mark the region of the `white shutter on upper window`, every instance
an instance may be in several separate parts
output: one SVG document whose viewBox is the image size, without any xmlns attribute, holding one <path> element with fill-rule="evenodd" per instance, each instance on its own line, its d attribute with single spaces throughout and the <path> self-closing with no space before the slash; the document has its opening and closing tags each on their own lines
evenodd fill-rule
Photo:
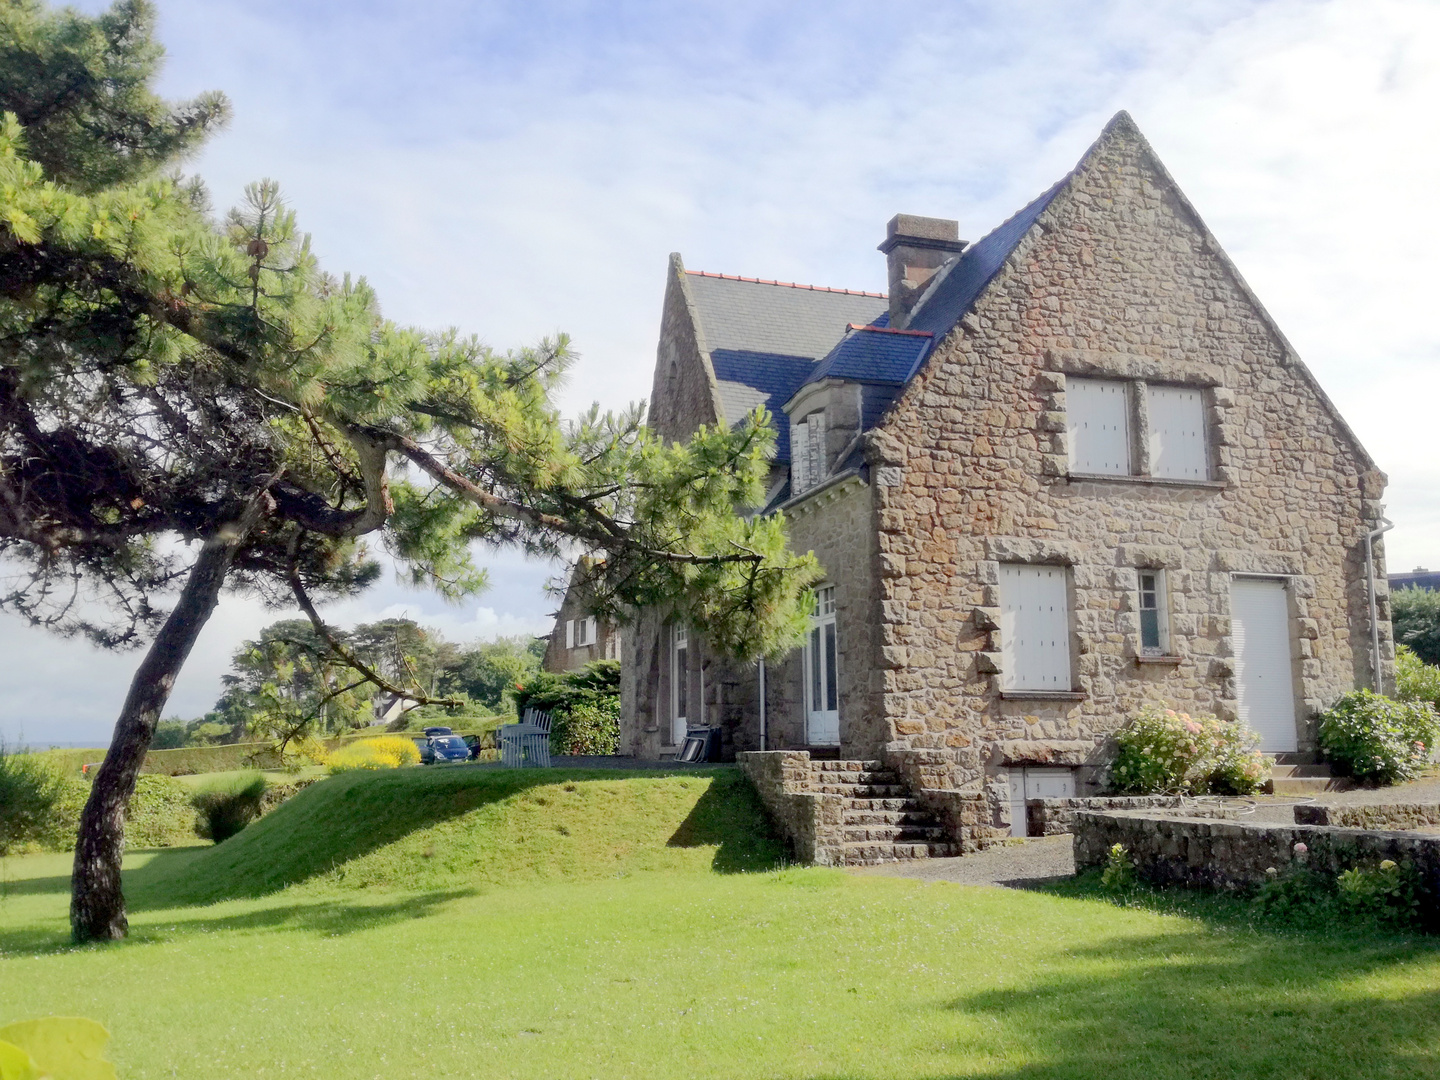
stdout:
<svg viewBox="0 0 1440 1080">
<path fill-rule="evenodd" d="M 806 422 L 808 437 L 808 459 L 807 464 L 808 486 L 818 483 L 823 479 L 827 471 L 825 448 L 825 416 L 822 410 L 810 414 Z"/>
<path fill-rule="evenodd" d="M 1005 564 L 1000 567 L 1002 663 L 1002 686 L 1006 689 L 1068 691 L 1072 689 L 1068 605 L 1068 572 L 1066 567 Z"/>
<path fill-rule="evenodd" d="M 567 620 L 566 625 L 566 648 L 571 649 L 575 647 L 575 620 Z"/>
<path fill-rule="evenodd" d="M 1067 426 L 1070 470 L 1076 473 L 1124 475 L 1131 473 L 1128 426 L 1129 406 L 1125 382 L 1068 377 L 1066 381 Z"/>
<path fill-rule="evenodd" d="M 1149 422 L 1149 446 L 1151 475 L 1163 478 L 1206 480 L 1210 477 L 1205 432 L 1203 391 L 1196 388 L 1151 385 L 1147 390 Z"/>
<path fill-rule="evenodd" d="M 806 464 L 808 452 L 808 426 L 805 420 L 797 422 L 792 421 L 790 428 L 791 441 L 791 495 L 798 494 L 808 486 L 806 470 Z"/>
<path fill-rule="evenodd" d="M 586 620 L 587 624 L 586 643 L 592 645 L 596 643 L 597 639 L 597 623 L 595 617 L 590 617 Z"/>
</svg>

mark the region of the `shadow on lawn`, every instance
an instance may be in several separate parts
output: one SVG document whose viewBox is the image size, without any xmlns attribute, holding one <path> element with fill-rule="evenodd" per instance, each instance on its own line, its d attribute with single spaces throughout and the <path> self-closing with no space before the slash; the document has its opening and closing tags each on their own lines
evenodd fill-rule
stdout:
<svg viewBox="0 0 1440 1080">
<path fill-rule="evenodd" d="M 783 863 L 784 850 L 752 786 L 737 769 L 715 774 L 711 783 L 687 816 L 667 842 L 668 846 L 678 847 L 717 846 L 711 869 L 721 873 L 761 872 L 779 868 Z"/>
<path fill-rule="evenodd" d="M 926 1080 L 963 1076 L 1002 1080 L 1202 1080 L 1261 1077 L 1364 1080 L 1440 1076 L 1440 1043 L 1436 1039 L 1440 994 L 1435 943 L 1429 940 L 1246 929 L 1230 926 L 1136 935 L 1069 947 L 1038 969 L 1028 962 L 1014 967 L 1031 973 L 1010 986 L 978 990 L 939 1004 L 941 1010 L 970 1020 L 951 1037 L 914 1048 L 920 1054 L 953 1059 L 955 1067 L 918 1075 Z M 977 1070 L 977 1058 L 1005 1057 L 1022 1064 Z M 811 1080 L 857 1080 L 861 1073 L 820 1073 Z M 1366 987 L 1356 984 L 1371 977 L 1384 982 Z"/>
</svg>

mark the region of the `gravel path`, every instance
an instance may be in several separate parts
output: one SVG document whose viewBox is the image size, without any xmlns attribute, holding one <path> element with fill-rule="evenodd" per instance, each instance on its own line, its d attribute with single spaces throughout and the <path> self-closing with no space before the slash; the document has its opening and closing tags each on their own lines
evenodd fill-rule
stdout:
<svg viewBox="0 0 1440 1080">
<path fill-rule="evenodd" d="M 1021 886 L 1047 880 L 1074 876 L 1075 870 L 1071 835 L 1063 835 L 1009 842 L 972 855 L 949 858 L 935 858 L 854 868 L 853 873 L 903 877 L 929 881 L 948 881 L 963 884 L 994 886 Z"/>
</svg>

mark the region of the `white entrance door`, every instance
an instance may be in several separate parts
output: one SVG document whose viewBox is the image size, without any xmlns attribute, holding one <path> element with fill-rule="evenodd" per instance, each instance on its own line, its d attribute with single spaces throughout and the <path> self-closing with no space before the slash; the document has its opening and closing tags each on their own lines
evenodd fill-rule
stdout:
<svg viewBox="0 0 1440 1080">
<path fill-rule="evenodd" d="M 835 588 L 831 586 L 816 589 L 816 602 L 805 650 L 807 740 L 810 745 L 829 746 L 840 744 L 838 700 L 837 639 Z"/>
<path fill-rule="evenodd" d="M 1260 749 L 1269 752 L 1291 752 L 1298 749 L 1288 606 L 1284 583 L 1270 580 L 1237 578 L 1232 581 L 1232 632 L 1236 666 L 1240 721 L 1260 736 Z"/>
<path fill-rule="evenodd" d="M 1075 794 L 1075 771 L 1068 768 L 1013 768 L 1008 771 L 1011 799 L 1012 837 L 1024 837 L 1028 835 L 1026 800 L 1035 799 L 1073 798 Z"/>
</svg>

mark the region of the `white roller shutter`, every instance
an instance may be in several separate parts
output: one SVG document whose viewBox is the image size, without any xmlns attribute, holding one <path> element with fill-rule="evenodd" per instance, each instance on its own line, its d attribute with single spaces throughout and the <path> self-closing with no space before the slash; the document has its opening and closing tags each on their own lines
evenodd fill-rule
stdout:
<svg viewBox="0 0 1440 1080">
<path fill-rule="evenodd" d="M 1205 433 L 1203 391 L 1193 388 L 1157 386 L 1147 388 L 1150 467 L 1153 477 L 1204 480 L 1209 478 L 1209 467 Z"/>
<path fill-rule="evenodd" d="M 1002 660 L 1002 684 L 1005 689 L 1071 691 L 1070 630 L 1068 611 L 1068 572 L 1065 567 L 1003 564 L 1000 568 Z"/>
<path fill-rule="evenodd" d="M 1269 752 L 1292 752 L 1298 748 L 1288 605 L 1283 583 L 1271 580 L 1236 578 L 1231 588 L 1232 640 L 1235 657 L 1239 720 L 1260 736 L 1260 749 Z"/>
<path fill-rule="evenodd" d="M 1066 405 L 1070 471 L 1075 473 L 1125 475 L 1131 472 L 1128 426 L 1129 407 L 1125 382 L 1110 380 L 1066 378 Z"/>
</svg>

